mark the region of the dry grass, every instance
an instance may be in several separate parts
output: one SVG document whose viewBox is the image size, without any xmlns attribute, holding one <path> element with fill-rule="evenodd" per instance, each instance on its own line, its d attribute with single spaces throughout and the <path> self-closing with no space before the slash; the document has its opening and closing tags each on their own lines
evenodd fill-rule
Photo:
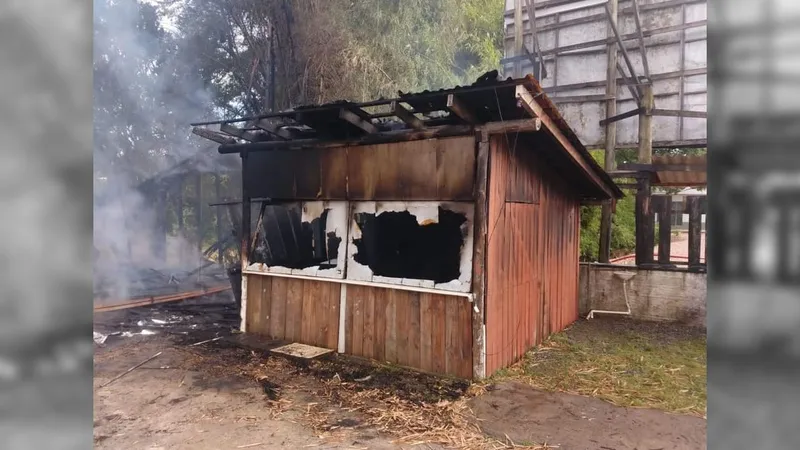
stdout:
<svg viewBox="0 0 800 450">
<path fill-rule="evenodd" d="M 619 406 L 655 408 L 671 412 L 706 417 L 706 341 L 703 333 L 676 325 L 638 323 L 626 320 L 610 319 L 596 319 L 592 321 L 580 321 L 562 332 L 551 336 L 545 343 L 528 353 L 522 361 L 496 375 L 500 379 L 516 379 L 550 391 L 558 391 L 600 398 Z"/>
</svg>

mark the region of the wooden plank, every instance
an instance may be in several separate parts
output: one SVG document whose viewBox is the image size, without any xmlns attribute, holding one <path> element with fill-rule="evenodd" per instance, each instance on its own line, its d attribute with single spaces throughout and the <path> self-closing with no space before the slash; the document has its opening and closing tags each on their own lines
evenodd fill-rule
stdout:
<svg viewBox="0 0 800 450">
<path fill-rule="evenodd" d="M 338 348 L 339 315 L 340 307 L 340 302 L 341 284 L 337 283 L 323 283 L 324 289 L 323 295 L 327 296 L 328 300 L 328 306 L 326 318 L 324 343 L 326 341 L 326 348 Z"/>
<path fill-rule="evenodd" d="M 393 101 L 390 105 L 390 109 L 394 115 L 405 123 L 412 128 L 416 130 L 421 130 L 425 127 L 422 121 L 418 118 L 410 111 L 404 107 L 401 103 L 397 101 Z"/>
<path fill-rule="evenodd" d="M 367 293 L 366 291 L 368 288 L 361 286 L 348 286 L 348 306 L 352 305 L 352 315 L 353 319 L 352 336 L 352 354 L 358 356 L 364 356 L 363 348 L 364 326 L 364 299 Z"/>
<path fill-rule="evenodd" d="M 446 357 L 447 352 L 446 329 L 446 302 L 448 297 L 438 295 L 430 298 L 431 337 L 431 364 L 433 373 L 447 374 Z"/>
<path fill-rule="evenodd" d="M 301 337 L 303 298 L 303 280 L 297 279 L 286 279 L 287 283 L 286 306 L 286 322 L 285 339 L 292 341 L 299 341 Z"/>
<path fill-rule="evenodd" d="M 345 317 L 345 353 L 351 354 L 355 355 L 354 350 L 353 333 L 355 325 L 354 320 L 354 312 L 353 303 L 355 296 L 353 295 L 353 291 L 358 289 L 358 286 L 348 286 L 346 294 Z"/>
<path fill-rule="evenodd" d="M 432 349 L 432 339 L 434 319 L 432 316 L 433 310 L 432 304 L 435 300 L 433 294 L 427 293 L 422 293 L 419 298 L 420 304 L 420 318 L 419 322 L 420 346 L 420 357 L 419 368 L 424 371 L 433 372 Z"/>
<path fill-rule="evenodd" d="M 636 116 L 643 112 L 644 112 L 644 108 L 640 107 L 626 112 L 615 115 L 615 116 L 600 120 L 599 123 L 600 126 L 605 126 L 624 119 Z"/>
<path fill-rule="evenodd" d="M 375 309 L 375 288 L 365 287 L 363 294 L 363 300 L 361 304 L 363 311 L 363 317 L 362 350 L 362 355 L 373 359 L 375 355 L 375 346 L 374 331 L 375 323 L 374 319 Z"/>
<path fill-rule="evenodd" d="M 235 144 L 237 143 L 236 139 L 230 137 L 218 132 L 205 128 L 195 126 L 192 129 L 192 133 L 201 137 L 205 139 L 210 140 L 217 143 L 221 145 L 228 144 Z"/>
<path fill-rule="evenodd" d="M 258 140 L 258 139 L 254 133 L 247 131 L 227 123 L 222 123 L 224 124 L 220 124 L 220 131 L 222 132 L 246 141 L 251 142 Z"/>
<path fill-rule="evenodd" d="M 635 213 L 636 253 L 636 265 L 639 266 L 652 264 L 653 260 L 653 249 L 654 231 L 651 227 L 650 215 L 652 214 L 651 206 L 650 202 L 651 198 L 650 185 L 650 180 L 645 178 L 638 179 L 639 188 L 636 195 Z"/>
<path fill-rule="evenodd" d="M 278 339 L 282 339 L 286 337 L 286 315 L 288 279 L 280 277 L 271 277 L 271 298 L 272 296 L 271 306 L 269 336 Z"/>
<path fill-rule="evenodd" d="M 536 118 L 527 118 L 525 119 L 511 120 L 491 122 L 484 124 L 479 127 L 481 131 L 489 135 L 496 134 L 523 133 L 539 131 L 542 124 L 540 119 Z M 555 100 L 552 97 L 551 100 Z"/>
<path fill-rule="evenodd" d="M 434 149 L 436 173 L 435 177 L 430 180 L 436 183 L 436 198 L 443 200 L 472 200 L 474 193 L 475 167 L 475 151 L 474 136 L 457 138 L 443 139 L 431 141 L 429 145 Z"/>
<path fill-rule="evenodd" d="M 654 196 L 652 199 L 652 209 L 657 212 L 659 216 L 659 233 L 658 256 L 658 263 L 662 265 L 670 265 L 671 234 L 672 196 Z"/>
<path fill-rule="evenodd" d="M 638 0 L 633 0 L 631 1 L 634 14 L 634 21 L 638 38 L 644 75 L 650 81 L 650 73 L 647 52 L 647 48 L 644 42 L 643 28 L 641 22 L 641 17 L 639 9 Z"/>
<path fill-rule="evenodd" d="M 370 134 L 379 132 L 378 131 L 377 127 L 368 120 L 364 118 L 359 114 L 353 111 L 348 109 L 342 108 L 339 112 L 339 118 L 359 128 L 365 132 Z"/>
<path fill-rule="evenodd" d="M 473 376 L 473 358 L 472 349 L 474 340 L 473 339 L 471 323 L 472 323 L 472 304 L 464 298 L 458 297 L 453 297 L 449 300 L 459 305 L 459 324 L 460 336 L 459 340 L 460 356 L 460 368 L 457 375 L 464 378 L 471 379 Z"/>
<path fill-rule="evenodd" d="M 261 294 L 262 276 L 254 275 L 248 275 L 248 300 L 249 307 L 246 313 L 247 329 L 248 331 L 260 334 L 260 320 Z"/>
<path fill-rule="evenodd" d="M 291 134 L 288 130 L 279 128 L 277 125 L 271 123 L 265 119 L 261 119 L 256 122 L 255 126 L 278 138 L 282 140 L 288 140 L 292 138 Z"/>
<path fill-rule="evenodd" d="M 458 97 L 453 94 L 448 94 L 446 104 L 447 108 L 452 114 L 469 124 L 476 124 L 478 121 L 474 114 Z"/>
<path fill-rule="evenodd" d="M 392 166 L 397 175 L 398 183 L 395 193 L 395 199 L 412 200 L 441 198 L 438 193 L 439 186 L 435 181 L 438 174 L 437 158 L 438 140 L 422 145 L 412 142 L 407 142 L 396 144 L 392 147 L 391 157 L 392 161 L 387 161 L 386 166 Z M 415 155 L 411 159 L 409 155 Z M 454 167 L 448 170 L 456 170 Z"/>
<path fill-rule="evenodd" d="M 347 198 L 347 183 L 348 163 L 347 156 L 348 152 L 346 148 L 333 148 L 320 153 L 320 178 L 321 192 L 320 199 L 331 200 L 343 200 Z"/>
<path fill-rule="evenodd" d="M 707 112 L 703 111 L 678 110 L 662 109 L 652 109 L 651 114 L 657 116 L 683 117 L 686 118 L 707 118 Z"/>
<path fill-rule="evenodd" d="M 472 325 L 473 341 L 472 346 L 473 378 L 481 378 L 486 376 L 485 362 L 482 358 L 487 350 L 483 335 L 483 327 L 485 323 L 486 293 L 487 236 L 489 211 L 488 182 L 489 160 L 490 145 L 488 132 L 478 133 L 475 191 L 475 199 L 472 288 L 475 304 L 479 311 L 473 315 Z M 423 341 L 423 365 L 426 354 Z M 425 313 L 423 308 L 423 320 Z"/>
<path fill-rule="evenodd" d="M 261 282 L 261 300 L 259 308 L 259 318 L 257 327 L 261 335 L 270 336 L 271 305 L 272 303 L 272 277 L 263 276 Z"/>
<path fill-rule="evenodd" d="M 396 301 L 396 322 L 397 330 L 396 338 L 397 352 L 396 356 L 398 364 L 408 365 L 410 360 L 409 352 L 410 342 L 409 330 L 411 321 L 410 311 L 411 292 L 398 290 L 394 292 Z"/>
<path fill-rule="evenodd" d="M 459 312 L 458 303 L 459 299 L 455 298 L 448 298 L 445 302 L 445 313 L 446 323 L 445 328 L 446 350 L 445 354 L 446 358 L 446 374 L 458 375 L 461 365 L 460 342 L 461 334 L 459 328 Z"/>
<path fill-rule="evenodd" d="M 386 290 L 382 295 L 386 300 L 386 330 L 385 347 L 384 352 L 386 361 L 398 363 L 397 336 L 398 331 L 397 320 L 397 310 L 398 298 L 401 294 L 401 291 L 395 290 Z"/>
<path fill-rule="evenodd" d="M 652 142 L 653 138 L 652 119 L 652 111 L 654 107 L 653 89 L 651 85 L 643 86 L 641 106 L 644 110 L 640 113 L 639 122 L 638 139 L 639 137 L 637 163 L 642 164 L 652 164 Z"/>
<path fill-rule="evenodd" d="M 410 367 L 420 368 L 420 363 L 421 352 L 420 345 L 421 336 L 420 325 L 420 293 L 416 292 L 409 292 L 408 307 L 408 328 L 405 334 L 408 336 L 407 363 Z"/>
<path fill-rule="evenodd" d="M 387 323 L 387 312 L 389 291 L 385 289 L 377 290 L 373 293 L 374 299 L 374 314 L 373 318 L 374 328 L 374 359 L 381 362 L 386 361 L 386 353 Z"/>
<path fill-rule="evenodd" d="M 313 288 L 314 295 L 305 295 L 306 299 L 310 297 L 310 304 L 304 304 L 304 312 L 307 306 L 312 312 L 312 326 L 310 335 L 313 337 L 315 345 L 336 349 L 336 346 L 331 347 L 328 343 L 328 335 L 327 331 L 332 318 L 329 315 L 329 305 L 330 301 L 329 288 L 334 283 L 322 282 L 311 282 L 315 285 Z"/>
<path fill-rule="evenodd" d="M 689 270 L 702 268 L 700 261 L 701 243 L 701 220 L 700 197 L 694 196 L 690 196 L 686 198 L 686 207 L 689 218 L 688 254 Z"/>
</svg>

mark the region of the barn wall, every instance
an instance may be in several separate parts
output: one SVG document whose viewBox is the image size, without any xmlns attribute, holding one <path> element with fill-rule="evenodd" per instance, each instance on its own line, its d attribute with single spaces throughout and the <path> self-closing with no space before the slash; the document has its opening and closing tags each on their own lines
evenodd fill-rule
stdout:
<svg viewBox="0 0 800 450">
<path fill-rule="evenodd" d="M 535 148 L 519 146 L 511 147 L 503 135 L 492 137 L 489 170 L 489 207 L 487 249 L 486 332 L 486 374 L 490 375 L 498 369 L 507 366 L 521 357 L 527 349 L 539 343 L 551 333 L 559 331 L 577 318 L 578 306 L 579 204 L 577 198 L 570 194 L 566 185 L 548 174 L 548 169 L 544 161 L 538 157 Z"/>
<path fill-rule="evenodd" d="M 353 285 L 344 287 L 345 297 L 345 353 L 415 368 L 428 372 L 452 375 L 465 378 L 472 378 L 472 305 L 465 297 L 459 297 Z M 247 274 L 248 281 L 246 319 L 248 332 L 279 339 L 334 349 L 338 348 L 340 308 L 343 285 L 339 283 L 252 274 Z"/>
<path fill-rule="evenodd" d="M 251 153 L 244 171 L 246 185 L 250 196 L 286 200 L 428 200 L 471 201 L 474 195 L 475 149 L 474 136 L 466 136 L 385 144 L 300 150 L 276 150 Z"/>
<path fill-rule="evenodd" d="M 336 283 L 251 274 L 247 274 L 247 293 L 246 326 L 247 332 L 280 339 L 328 348 L 337 348 L 340 298 L 340 285 Z"/>
<path fill-rule="evenodd" d="M 348 285 L 346 289 L 345 353 L 420 369 L 424 371 L 468 378 L 472 378 L 472 347 L 471 304 L 467 298 L 362 286 Z"/>
</svg>

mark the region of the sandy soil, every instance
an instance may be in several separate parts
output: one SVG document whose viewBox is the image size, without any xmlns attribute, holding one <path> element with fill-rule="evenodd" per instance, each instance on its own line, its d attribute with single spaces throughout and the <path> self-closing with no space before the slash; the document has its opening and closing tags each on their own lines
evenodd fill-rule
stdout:
<svg viewBox="0 0 800 450">
<path fill-rule="evenodd" d="M 409 371 L 380 372 L 361 362 L 343 358 L 309 367 L 232 346 L 224 340 L 196 347 L 188 347 L 189 338 L 158 335 L 132 337 L 98 347 L 95 358 L 95 400 L 94 433 L 95 449 L 135 448 L 153 450 L 244 448 L 264 449 L 291 448 L 345 448 L 396 449 L 413 447 L 393 441 L 397 437 L 367 424 L 370 409 L 356 410 L 338 393 L 332 380 L 339 378 L 352 384 L 365 379 L 363 388 L 388 390 L 394 396 L 421 403 L 451 401 L 465 395 L 467 384 L 456 380 L 446 380 Z M 489 435 L 507 443 L 506 434 L 516 445 L 548 443 L 562 449 L 705 449 L 705 420 L 654 411 L 620 408 L 592 398 L 544 392 L 519 384 L 500 383 L 468 402 L 475 414 L 469 418 Z M 101 384 L 160 351 L 159 357 L 106 386 Z M 388 402 L 375 407 L 391 413 L 393 405 Z M 433 444 L 421 444 L 412 448 L 444 448 Z"/>
<path fill-rule="evenodd" d="M 360 428 L 358 420 L 331 419 L 341 427 L 328 432 L 318 432 L 308 425 L 308 414 L 318 402 L 303 388 L 283 395 L 278 404 L 271 404 L 262 386 L 254 380 L 236 374 L 235 366 L 228 372 L 206 371 L 191 360 L 194 354 L 172 343 L 170 339 L 155 336 L 136 339 L 119 346 L 102 348 L 97 353 L 95 363 L 95 399 L 94 434 L 95 448 L 113 450 L 127 448 L 154 450 L 245 448 L 264 449 L 303 448 L 362 448 L 389 449 L 400 448 L 373 430 Z M 158 358 L 101 389 L 101 384 L 160 351 L 164 352 Z M 303 405 L 284 411 L 280 402 Z"/>
<path fill-rule="evenodd" d="M 600 400 L 582 396 L 543 392 L 524 384 L 513 382 L 504 382 L 489 387 L 487 394 L 471 399 L 470 404 L 484 432 L 501 439 L 507 436 L 516 444 L 545 443 L 561 450 L 603 449 L 624 450 L 693 450 L 706 448 L 706 421 L 695 417 L 667 414 L 661 411 L 646 409 L 622 408 Z"/>
</svg>

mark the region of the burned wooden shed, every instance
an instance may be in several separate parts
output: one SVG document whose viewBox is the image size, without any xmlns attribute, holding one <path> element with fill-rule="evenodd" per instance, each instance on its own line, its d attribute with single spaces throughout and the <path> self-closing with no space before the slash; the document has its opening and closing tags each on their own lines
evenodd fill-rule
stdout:
<svg viewBox="0 0 800 450">
<path fill-rule="evenodd" d="M 278 339 L 325 347 L 344 353 L 465 378 L 482 378 L 515 361 L 529 348 L 576 320 L 578 311 L 579 205 L 622 197 L 622 192 L 591 157 L 533 77 L 503 81 L 487 80 L 468 86 L 360 103 L 340 102 L 221 122 L 197 124 L 196 133 L 221 143 L 220 153 L 240 153 L 243 166 L 243 231 L 242 330 Z"/>
</svg>

